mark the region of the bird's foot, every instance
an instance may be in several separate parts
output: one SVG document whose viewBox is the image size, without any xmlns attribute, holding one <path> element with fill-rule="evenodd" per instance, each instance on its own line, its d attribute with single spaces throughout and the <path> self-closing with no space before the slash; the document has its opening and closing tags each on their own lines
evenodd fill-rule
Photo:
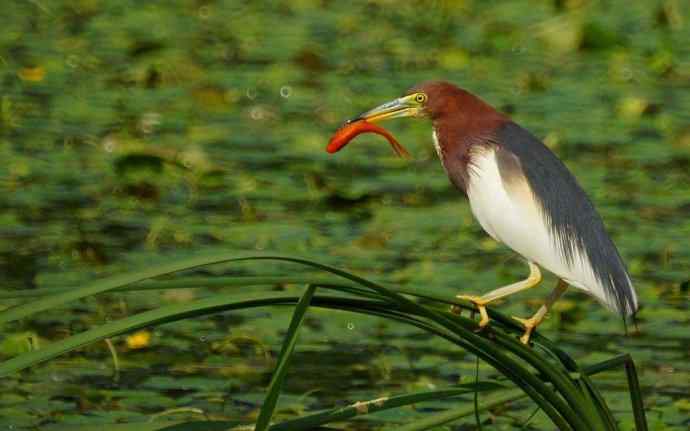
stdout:
<svg viewBox="0 0 690 431">
<path fill-rule="evenodd" d="M 525 329 L 524 334 L 520 338 L 520 340 L 523 344 L 528 345 L 531 335 L 536 328 L 540 322 L 533 317 L 525 319 L 524 318 L 520 318 L 513 316 L 513 318 L 522 324 Z"/>
<path fill-rule="evenodd" d="M 483 297 L 474 295 L 457 295 L 456 298 L 469 301 L 473 303 L 477 308 L 480 314 L 479 328 L 481 329 L 488 325 L 490 320 L 488 314 L 486 310 L 486 306 L 490 301 L 485 300 Z"/>
</svg>

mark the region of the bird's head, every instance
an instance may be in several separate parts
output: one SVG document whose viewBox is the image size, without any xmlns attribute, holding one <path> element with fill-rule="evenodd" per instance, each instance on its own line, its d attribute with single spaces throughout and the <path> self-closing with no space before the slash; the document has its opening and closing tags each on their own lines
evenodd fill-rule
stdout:
<svg viewBox="0 0 690 431">
<path fill-rule="evenodd" d="M 394 118 L 409 117 L 428 117 L 437 125 L 449 120 L 459 126 L 463 123 L 476 123 L 484 118 L 493 119 L 497 116 L 503 117 L 490 106 L 477 97 L 451 83 L 444 81 L 429 81 L 415 85 L 402 96 L 378 106 L 349 121 L 365 120 L 369 122 L 376 122 Z"/>
</svg>

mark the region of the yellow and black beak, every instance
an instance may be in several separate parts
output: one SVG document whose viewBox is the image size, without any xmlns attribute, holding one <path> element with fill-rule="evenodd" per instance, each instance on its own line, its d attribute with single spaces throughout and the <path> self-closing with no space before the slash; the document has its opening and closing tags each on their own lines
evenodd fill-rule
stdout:
<svg viewBox="0 0 690 431">
<path fill-rule="evenodd" d="M 368 111 L 347 122 L 349 123 L 360 120 L 364 120 L 368 122 L 375 122 L 395 118 L 407 117 L 420 115 L 424 104 L 420 102 L 417 94 L 412 94 L 410 95 L 401 97 L 381 105 Z"/>
</svg>

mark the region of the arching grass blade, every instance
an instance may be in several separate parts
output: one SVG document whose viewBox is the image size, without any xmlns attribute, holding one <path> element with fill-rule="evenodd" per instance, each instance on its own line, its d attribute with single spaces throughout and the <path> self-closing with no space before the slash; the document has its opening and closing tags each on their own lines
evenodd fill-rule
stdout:
<svg viewBox="0 0 690 431">
<path fill-rule="evenodd" d="M 386 428 L 386 431 L 422 431 L 436 428 L 451 423 L 460 419 L 474 414 L 475 410 L 475 405 L 469 405 L 431 415 L 425 418 L 406 425 Z M 487 399 L 479 407 L 479 411 L 484 411 L 499 405 L 518 400 L 528 396 L 521 390 L 511 390 Z"/>
<path fill-rule="evenodd" d="M 428 401 L 435 401 L 478 392 L 485 392 L 506 389 L 506 386 L 491 382 L 476 382 L 478 383 L 458 385 L 452 388 L 430 391 L 425 391 L 359 402 L 345 407 L 340 407 L 289 420 L 270 426 L 268 431 L 290 431 L 307 430 L 319 426 L 385 410 Z"/>
<path fill-rule="evenodd" d="M 276 406 L 287 370 L 296 342 L 300 327 L 315 291 L 316 287 L 310 284 L 296 306 L 287 332 L 284 341 L 277 364 L 255 426 L 255 431 L 263 431 L 267 429 Z"/>
</svg>

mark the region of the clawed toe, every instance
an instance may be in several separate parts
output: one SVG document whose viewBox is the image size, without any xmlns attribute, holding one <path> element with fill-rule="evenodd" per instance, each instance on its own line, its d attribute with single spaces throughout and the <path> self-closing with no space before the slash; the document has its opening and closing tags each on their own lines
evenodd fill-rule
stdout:
<svg viewBox="0 0 690 431">
<path fill-rule="evenodd" d="M 456 298 L 468 301 L 473 303 L 477 308 L 480 314 L 481 318 L 478 324 L 480 329 L 484 328 L 490 321 L 488 314 L 486 310 L 486 305 L 490 301 L 487 301 L 480 296 L 470 295 L 457 295 Z"/>
<path fill-rule="evenodd" d="M 513 316 L 513 318 L 522 324 L 525 329 L 524 334 L 520 338 L 521 342 L 526 345 L 528 344 L 532 333 L 539 323 L 536 319 L 532 318 L 528 318 L 526 319 Z"/>
<path fill-rule="evenodd" d="M 474 295 L 464 295 L 460 294 L 462 295 L 456 295 L 456 298 L 469 301 L 476 304 L 480 305 L 485 305 L 484 299 L 480 296 Z"/>
</svg>

